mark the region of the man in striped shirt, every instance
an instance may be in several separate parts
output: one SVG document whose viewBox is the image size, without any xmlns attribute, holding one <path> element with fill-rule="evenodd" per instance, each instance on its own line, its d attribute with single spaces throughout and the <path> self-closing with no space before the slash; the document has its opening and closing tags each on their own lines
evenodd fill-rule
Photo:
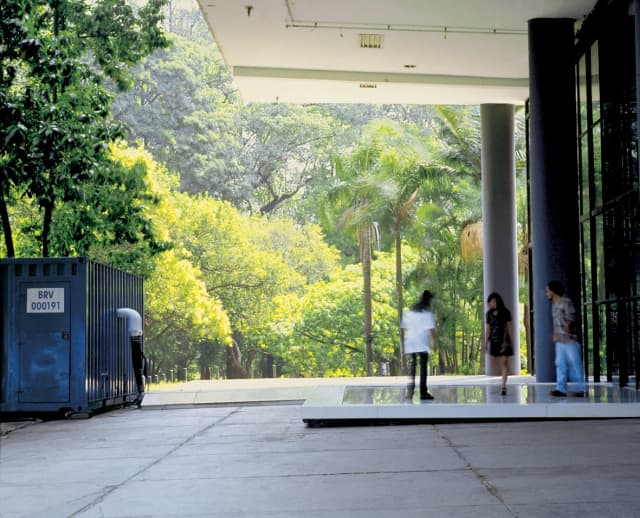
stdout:
<svg viewBox="0 0 640 518">
<path fill-rule="evenodd" d="M 564 287 L 560 281 L 552 280 L 546 285 L 546 295 L 552 302 L 553 334 L 552 340 L 555 344 L 556 388 L 550 394 L 555 397 L 567 397 L 567 381 L 576 382 L 576 389 L 575 396 L 584 397 L 585 386 L 584 373 L 581 358 L 581 347 L 577 340 L 575 329 L 575 307 L 571 300 L 564 295 Z"/>
</svg>

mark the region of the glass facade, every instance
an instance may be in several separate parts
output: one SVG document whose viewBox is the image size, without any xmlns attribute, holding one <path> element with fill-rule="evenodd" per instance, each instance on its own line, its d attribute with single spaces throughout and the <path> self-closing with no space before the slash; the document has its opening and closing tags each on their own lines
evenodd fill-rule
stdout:
<svg viewBox="0 0 640 518">
<path fill-rule="evenodd" d="M 577 144 L 579 175 L 580 239 L 581 248 L 583 349 L 587 374 L 598 380 L 618 381 L 621 386 L 633 383 L 638 388 L 638 372 L 640 368 L 640 230 L 639 175 L 637 149 L 637 107 L 635 49 L 635 17 L 629 1 L 601 1 L 577 34 L 576 85 Z"/>
</svg>

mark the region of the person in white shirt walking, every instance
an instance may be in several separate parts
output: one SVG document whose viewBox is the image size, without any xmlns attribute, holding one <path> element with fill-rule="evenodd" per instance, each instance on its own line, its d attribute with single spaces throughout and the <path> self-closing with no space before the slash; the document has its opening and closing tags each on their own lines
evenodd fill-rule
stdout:
<svg viewBox="0 0 640 518">
<path fill-rule="evenodd" d="M 406 397 L 412 400 L 415 387 L 415 378 L 418 358 L 420 363 L 420 400 L 430 400 L 434 397 L 427 391 L 427 365 L 429 354 L 434 347 L 435 340 L 434 335 L 435 319 L 431 309 L 431 301 L 434 295 L 426 289 L 419 300 L 403 317 L 401 326 L 404 330 L 404 353 L 409 356 L 409 383 L 407 388 Z"/>
</svg>

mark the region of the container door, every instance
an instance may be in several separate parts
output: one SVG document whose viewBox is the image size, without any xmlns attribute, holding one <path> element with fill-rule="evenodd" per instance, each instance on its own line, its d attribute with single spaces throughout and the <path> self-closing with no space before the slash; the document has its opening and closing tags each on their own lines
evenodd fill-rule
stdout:
<svg viewBox="0 0 640 518">
<path fill-rule="evenodd" d="M 44 280 L 39 283 L 23 283 L 20 292 L 20 299 L 16 313 L 18 334 L 19 386 L 18 398 L 20 402 L 29 403 L 52 402 L 67 402 L 70 398 L 70 333 L 69 282 L 48 282 Z"/>
</svg>

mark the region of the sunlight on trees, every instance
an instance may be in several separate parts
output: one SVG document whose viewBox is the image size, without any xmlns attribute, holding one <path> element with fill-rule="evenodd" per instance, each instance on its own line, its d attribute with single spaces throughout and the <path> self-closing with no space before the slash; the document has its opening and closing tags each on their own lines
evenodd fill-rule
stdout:
<svg viewBox="0 0 640 518">
<path fill-rule="evenodd" d="M 172 34 L 161 30 L 163 0 L 118 2 L 119 16 L 108 14 L 113 1 L 62 0 L 54 4 L 22 0 L 0 2 L 0 136 L 4 143 L 0 156 L 3 178 L 0 189 L 3 256 L 79 255 L 145 276 L 145 340 L 153 377 L 178 369 L 192 378 L 272 376 L 356 376 L 380 374 L 389 365 L 393 374 L 402 373 L 400 317 L 425 288 L 434 292 L 438 347 L 431 363 L 439 374 L 480 372 L 483 312 L 482 279 L 479 109 L 471 106 L 241 105 L 229 74 L 195 3 L 171 2 L 164 25 Z M 521 246 L 526 245 L 526 185 L 518 162 L 518 227 Z M 41 8 L 51 15 L 14 23 L 22 11 Z M 522 122 L 518 118 L 517 157 L 523 157 Z M 526 300 L 526 277 L 522 277 L 521 300 Z"/>
</svg>

